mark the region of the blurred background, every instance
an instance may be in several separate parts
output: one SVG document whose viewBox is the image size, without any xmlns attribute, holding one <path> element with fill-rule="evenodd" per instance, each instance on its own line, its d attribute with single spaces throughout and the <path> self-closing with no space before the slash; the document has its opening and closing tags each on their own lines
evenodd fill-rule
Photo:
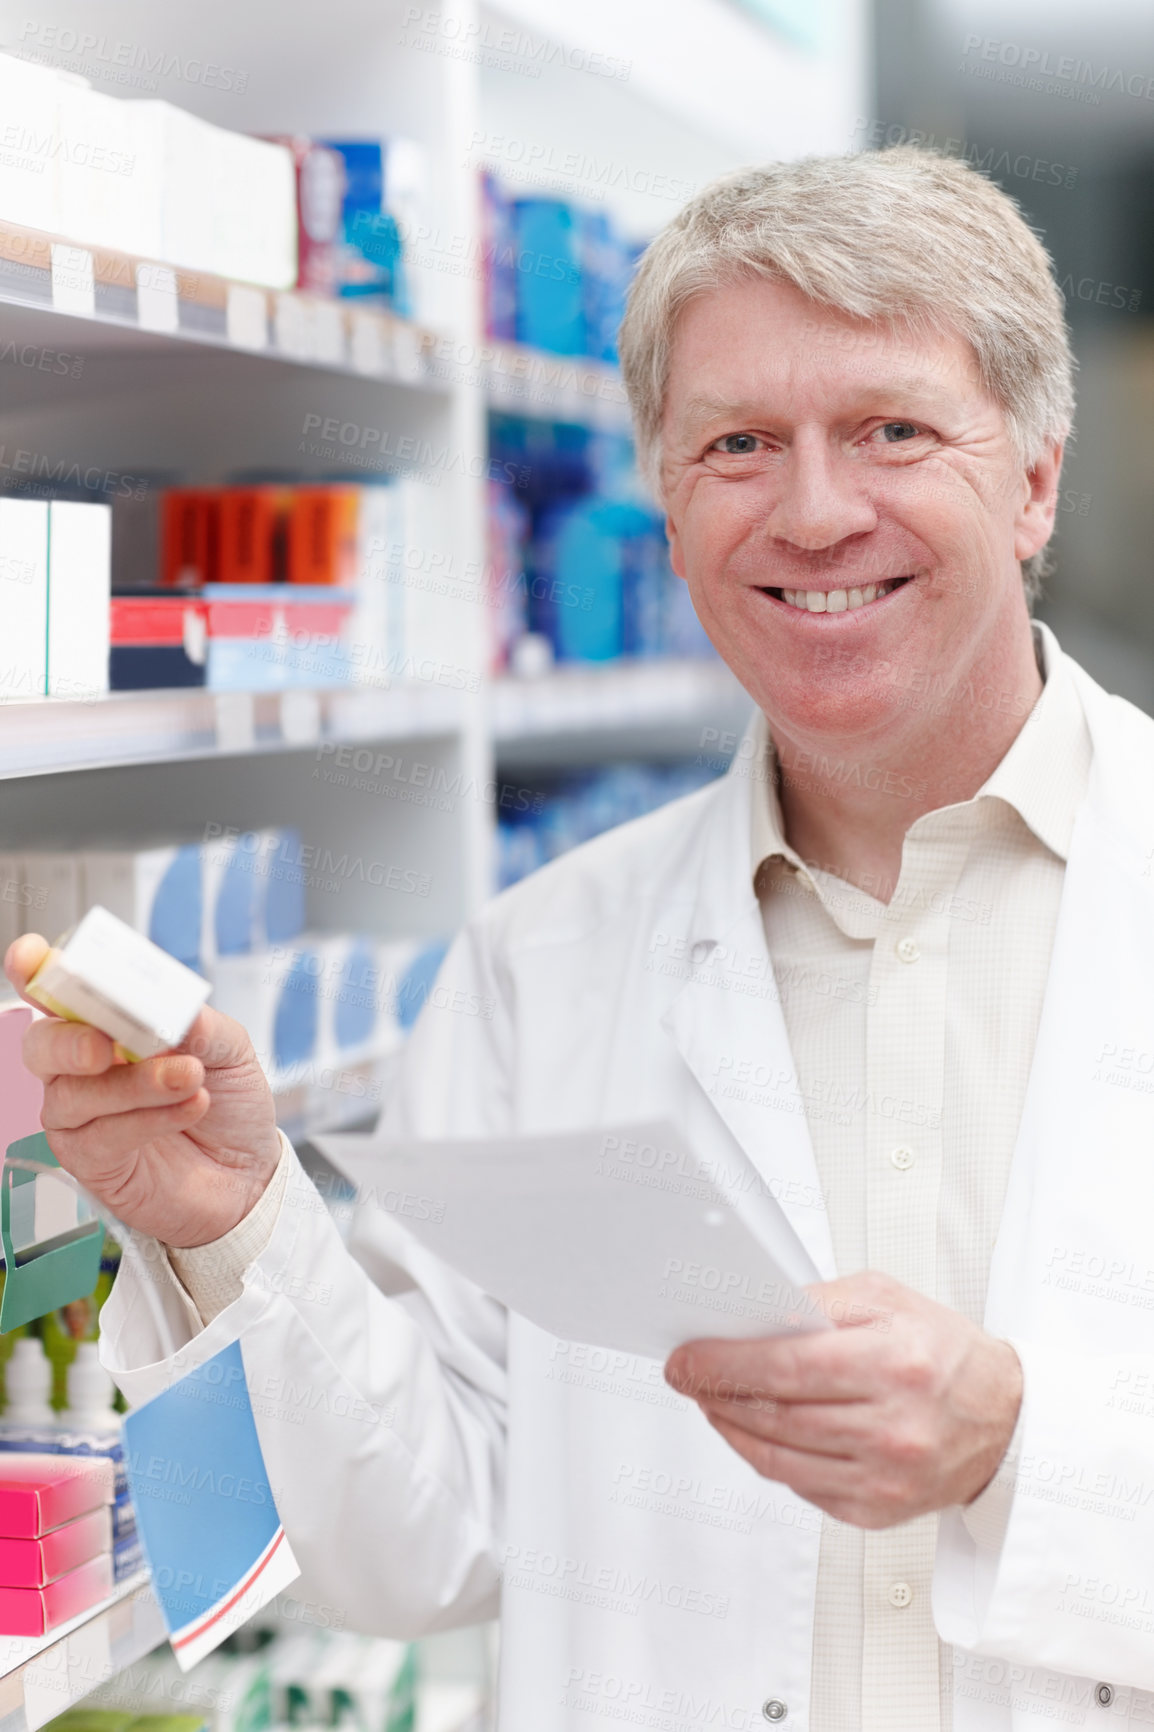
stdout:
<svg viewBox="0 0 1154 1732">
<path fill-rule="evenodd" d="M 1054 626 L 1064 644 L 1102 683 L 1154 711 L 1154 439 L 1154 8 L 1140 0 L 1103 0 L 1092 8 L 1062 0 L 1044 5 L 1024 0 L 874 0 L 869 145 L 919 140 L 977 163 L 1015 199 L 1056 260 L 1079 364 L 1077 434 L 1068 451 L 1054 553 L 1056 568 L 1038 612 Z"/>
</svg>

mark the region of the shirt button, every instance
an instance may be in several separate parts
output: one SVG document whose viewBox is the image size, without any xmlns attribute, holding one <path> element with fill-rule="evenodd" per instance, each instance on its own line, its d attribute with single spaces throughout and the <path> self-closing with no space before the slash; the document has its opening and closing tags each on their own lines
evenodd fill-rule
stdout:
<svg viewBox="0 0 1154 1732">
<path fill-rule="evenodd" d="M 786 1719 L 788 1712 L 787 1704 L 779 1699 L 773 1698 L 767 1700 L 762 1707 L 762 1715 L 768 1722 L 779 1723 Z"/>
<path fill-rule="evenodd" d="M 1095 1700 L 1099 1705 L 1108 1706 L 1112 1703 L 1114 1695 L 1113 1687 L 1109 1683 L 1101 1682 L 1095 1688 Z"/>
<path fill-rule="evenodd" d="M 913 1599 L 913 1591 L 908 1583 L 899 1581 L 892 1584 L 888 1592 L 889 1602 L 896 1608 L 902 1609 L 908 1607 Z"/>
<path fill-rule="evenodd" d="M 915 963 L 920 957 L 920 948 L 912 937 L 907 936 L 898 940 L 895 946 L 896 953 L 899 959 L 906 963 Z"/>
<path fill-rule="evenodd" d="M 915 1151 L 907 1146 L 898 1146 L 891 1151 L 890 1158 L 894 1167 L 901 1171 L 906 1171 L 914 1165 L 916 1158 Z"/>
</svg>

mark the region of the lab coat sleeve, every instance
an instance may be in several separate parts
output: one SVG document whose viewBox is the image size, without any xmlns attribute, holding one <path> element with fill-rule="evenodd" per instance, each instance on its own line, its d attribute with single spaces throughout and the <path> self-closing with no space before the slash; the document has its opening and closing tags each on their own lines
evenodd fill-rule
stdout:
<svg viewBox="0 0 1154 1732">
<path fill-rule="evenodd" d="M 939 1635 L 960 1647 L 1008 1661 L 1147 1690 L 1154 1689 L 1154 1359 L 1143 1355 L 1079 1357 L 1056 1345 L 1013 1340 L 1025 1373 L 1019 1454 L 1005 1533 L 996 1549 L 982 1546 L 969 1531 L 959 1508 L 943 1512 L 932 1598 Z"/>
<path fill-rule="evenodd" d="M 491 1616 L 496 1609 L 505 1423 L 505 1312 L 424 1250 L 405 1231 L 388 1191 L 360 1205 L 347 1250 L 322 1199 L 293 1156 L 282 1208 L 267 1246 L 245 1272 L 243 1293 L 200 1331 L 191 1306 L 168 1305 L 159 1318 L 155 1290 L 177 1285 L 157 1261 L 125 1262 L 102 1316 L 102 1359 L 133 1405 L 147 1399 L 239 1336 L 269 1483 L 305 1580 L 298 1591 L 325 1609 L 329 1625 L 405 1637 Z M 509 1128 L 509 1016 L 481 937 L 470 931 L 455 943 L 412 1035 L 382 1131 L 400 1136 L 495 1135 Z M 142 1290 L 151 1266 L 156 1272 L 153 1298 Z"/>
</svg>

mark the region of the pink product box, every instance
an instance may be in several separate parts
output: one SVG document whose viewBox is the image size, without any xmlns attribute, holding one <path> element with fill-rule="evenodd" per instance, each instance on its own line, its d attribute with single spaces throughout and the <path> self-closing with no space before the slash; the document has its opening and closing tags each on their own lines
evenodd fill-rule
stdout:
<svg viewBox="0 0 1154 1732">
<path fill-rule="evenodd" d="M 111 1509 L 107 1506 L 102 1506 L 37 1538 L 0 1538 L 0 1588 L 41 1588 L 103 1553 L 111 1551 Z"/>
<path fill-rule="evenodd" d="M 112 1559 L 105 1552 L 40 1588 L 0 1586 L 0 1635 L 21 1636 L 40 1636 L 90 1609 L 111 1595 L 113 1588 Z"/>
<path fill-rule="evenodd" d="M 32 1453 L 27 1454 L 5 1453 L 0 1459 L 0 1538 L 35 1539 L 113 1501 L 115 1464 L 107 1457 L 82 1457 Z"/>
</svg>

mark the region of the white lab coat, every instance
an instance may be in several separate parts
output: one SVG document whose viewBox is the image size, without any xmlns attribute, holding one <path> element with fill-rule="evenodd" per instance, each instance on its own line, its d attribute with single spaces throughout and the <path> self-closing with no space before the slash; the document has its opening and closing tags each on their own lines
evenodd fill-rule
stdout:
<svg viewBox="0 0 1154 1732">
<path fill-rule="evenodd" d="M 502 1614 L 500 1732 L 603 1728 L 611 1720 L 666 1729 L 806 1727 L 820 1513 L 781 1485 L 759 1478 L 662 1379 L 658 1364 L 560 1342 L 504 1310 L 438 1263 L 403 1231 L 403 1198 L 361 1208 L 350 1258 L 315 1191 L 297 1174 L 269 1247 L 249 1273 L 243 1296 L 202 1333 L 177 1316 L 183 1353 L 167 1360 L 131 1272 L 122 1273 L 103 1315 L 105 1363 L 133 1402 L 240 1332 L 268 1472 L 318 1620 L 401 1635 Z M 1073 839 L 1040 1033 L 990 1281 L 987 1327 L 1015 1342 L 1025 1369 L 1022 1485 L 999 1553 L 980 1553 L 955 1510 L 944 1513 L 933 1592 L 938 1630 L 961 1649 L 955 1676 L 956 1732 L 1022 1732 L 1043 1722 L 1154 1724 L 1154 1548 L 1154 723 L 1076 672 L 1094 742 L 1092 782 Z M 824 1276 L 837 1274 L 805 1117 L 749 872 L 749 788 L 741 756 L 723 781 L 579 849 L 495 901 L 455 945 L 413 1037 L 389 1123 L 398 1134 L 475 1136 L 672 1117 L 705 1160 L 744 1158 L 772 1187 Z M 1115 1692 L 1108 1712 L 1093 1697 L 1103 1682 Z"/>
</svg>

